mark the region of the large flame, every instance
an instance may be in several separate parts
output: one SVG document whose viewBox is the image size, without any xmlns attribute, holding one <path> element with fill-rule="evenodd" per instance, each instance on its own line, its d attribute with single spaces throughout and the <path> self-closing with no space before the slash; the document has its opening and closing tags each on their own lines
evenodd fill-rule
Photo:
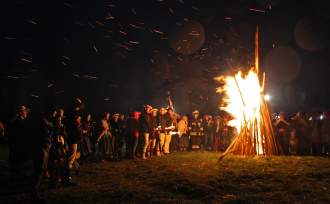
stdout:
<svg viewBox="0 0 330 204">
<path fill-rule="evenodd" d="M 218 92 L 224 95 L 220 109 L 230 113 L 234 118 L 228 122 L 228 126 L 234 126 L 237 130 L 238 134 L 234 139 L 231 145 L 228 147 L 223 156 L 230 152 L 235 154 L 250 155 L 272 155 L 280 153 L 276 140 L 273 134 L 273 130 L 270 116 L 267 105 L 264 99 L 265 74 L 264 72 L 262 81 L 260 80 L 259 75 L 258 28 L 257 29 L 255 35 L 255 67 L 253 67 L 246 73 L 240 71 L 232 75 L 226 75 L 215 78 L 222 83 L 222 86 L 217 89 Z"/>
<path fill-rule="evenodd" d="M 228 125 L 236 128 L 239 134 L 244 128 L 251 128 L 251 132 L 252 140 L 256 141 L 256 145 L 255 149 L 257 154 L 263 154 L 261 130 L 261 104 L 263 100 L 263 88 L 260 83 L 258 75 L 255 69 L 253 67 L 248 73 L 244 75 L 241 71 L 232 76 L 221 76 L 216 79 L 220 81 L 225 84 L 216 91 L 225 95 L 223 99 L 220 109 L 225 111 L 231 114 L 235 118 L 228 122 Z"/>
</svg>

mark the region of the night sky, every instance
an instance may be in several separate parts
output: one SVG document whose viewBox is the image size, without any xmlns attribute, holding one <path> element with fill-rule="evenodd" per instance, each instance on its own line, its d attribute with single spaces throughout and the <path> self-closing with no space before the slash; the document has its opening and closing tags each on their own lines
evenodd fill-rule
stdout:
<svg viewBox="0 0 330 204">
<path fill-rule="evenodd" d="M 142 104 L 148 103 L 156 107 L 165 106 L 167 94 L 172 94 L 176 111 L 186 113 L 196 108 L 203 112 L 216 113 L 220 98 L 214 91 L 218 85 L 213 78 L 239 68 L 245 69 L 254 64 L 254 34 L 257 24 L 260 30 L 260 53 L 261 69 L 267 73 L 267 91 L 272 97 L 271 106 L 274 111 L 290 111 L 322 109 L 330 109 L 329 62 L 329 30 L 330 8 L 325 1 L 251 0 L 135 0 L 51 1 L 13 0 L 2 4 L 1 30 L 2 54 L 0 77 L 1 82 L 0 95 L 1 113 L 8 114 L 19 104 L 26 104 L 34 111 L 41 111 L 46 104 L 68 107 L 75 97 L 80 97 L 86 104 L 86 109 L 95 112 L 101 112 L 107 110 L 124 112 L 140 108 Z"/>
</svg>

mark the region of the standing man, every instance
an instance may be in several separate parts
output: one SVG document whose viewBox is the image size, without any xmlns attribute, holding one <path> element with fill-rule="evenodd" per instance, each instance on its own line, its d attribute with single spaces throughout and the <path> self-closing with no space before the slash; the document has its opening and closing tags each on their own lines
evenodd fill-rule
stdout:
<svg viewBox="0 0 330 204">
<path fill-rule="evenodd" d="M 151 136 L 153 131 L 152 126 L 152 108 L 150 105 L 146 105 L 144 106 L 144 110 L 143 112 L 140 120 L 141 124 L 141 128 L 143 139 L 143 146 L 142 155 L 142 159 L 146 159 L 147 147 L 148 149 L 150 138 Z"/>
<path fill-rule="evenodd" d="M 132 114 L 132 117 L 128 119 L 127 124 L 127 134 L 129 146 L 129 150 L 130 158 L 134 160 L 136 157 L 136 151 L 138 144 L 139 139 L 141 130 L 140 121 L 139 122 L 141 112 L 138 112 L 134 111 Z"/>
<path fill-rule="evenodd" d="M 91 140 L 93 136 L 93 126 L 92 117 L 91 113 L 88 113 L 84 119 L 83 124 L 83 131 L 84 129 L 86 133 L 84 134 L 82 139 L 81 142 L 81 150 L 82 156 L 83 161 L 88 161 L 91 159 L 92 151 L 92 144 Z"/>
<path fill-rule="evenodd" d="M 212 150 L 213 143 L 214 137 L 214 122 L 212 116 L 207 114 L 204 118 L 204 128 L 203 126 L 204 132 L 204 150 Z"/>
<path fill-rule="evenodd" d="M 30 128 L 31 123 L 28 117 L 29 113 L 29 109 L 23 105 L 18 108 L 16 115 L 9 125 L 8 135 L 9 149 L 9 163 L 11 178 L 14 181 L 18 179 L 22 176 L 22 166 L 29 158 L 28 154 L 30 151 L 28 150 L 29 144 L 29 137 L 31 133 Z"/>
<path fill-rule="evenodd" d="M 42 117 L 41 122 L 37 122 L 34 127 L 34 131 L 35 130 L 40 132 L 36 132 L 36 136 L 34 139 L 32 147 L 33 156 L 34 172 L 32 182 L 32 198 L 35 200 L 41 200 L 42 198 L 39 193 L 41 182 L 48 165 L 49 152 L 51 147 L 55 128 L 55 118 L 57 113 L 55 107 L 49 106 L 46 111 L 44 116 Z"/>
<path fill-rule="evenodd" d="M 171 137 L 170 146 L 170 150 L 171 152 L 175 152 L 178 151 L 179 147 L 179 136 L 177 132 L 174 131 L 177 130 L 178 124 L 178 114 L 174 112 L 174 111 L 170 106 L 168 109 L 167 107 L 168 116 L 171 122 L 171 126 L 170 133 Z"/>
<path fill-rule="evenodd" d="M 64 184 L 70 186 L 75 185 L 75 184 L 71 182 L 71 176 L 73 165 L 78 166 L 77 158 L 77 153 L 78 145 L 82 139 L 83 135 L 87 133 L 87 131 L 82 129 L 82 110 L 84 106 L 81 100 L 82 99 L 76 98 L 76 100 L 74 106 L 73 111 L 70 116 L 69 119 L 67 126 L 68 128 L 68 143 L 69 149 L 68 156 L 67 167 L 65 175 Z"/>
<path fill-rule="evenodd" d="M 160 108 L 158 123 L 159 122 L 160 131 L 159 138 L 159 150 L 161 155 L 162 153 L 165 155 L 166 155 L 170 153 L 169 150 L 169 148 L 171 140 L 171 136 L 170 131 L 173 129 L 172 122 L 168 114 L 167 115 L 167 110 L 164 108 Z"/>
<path fill-rule="evenodd" d="M 120 156 L 121 158 L 125 158 L 127 155 L 128 146 L 126 130 L 126 118 L 124 114 L 120 114 L 119 121 L 120 132 L 120 136 L 122 140 L 122 144 L 120 148 L 121 150 Z"/>
<path fill-rule="evenodd" d="M 284 153 L 286 156 L 288 153 L 289 148 L 288 137 L 288 130 L 290 126 L 290 123 L 286 121 L 284 112 L 282 112 L 279 114 L 279 118 L 276 121 L 274 125 L 275 127 L 275 135 L 276 135 L 279 142 L 282 153 Z"/>
<path fill-rule="evenodd" d="M 64 182 L 65 185 L 72 186 L 77 185 L 71 182 L 71 175 L 73 167 L 76 167 L 76 170 L 79 166 L 79 165 L 77 161 L 77 154 L 78 144 L 82 139 L 84 134 L 88 133 L 87 132 L 86 130 L 83 130 L 82 123 L 82 119 L 81 115 L 76 115 L 74 119 L 74 125 L 70 131 L 70 133 L 68 136 L 69 152 L 68 156 L 67 167 Z"/>
<path fill-rule="evenodd" d="M 149 139 L 150 139 L 149 144 L 149 148 L 148 146 L 149 152 L 149 156 L 152 157 L 155 152 L 156 151 L 157 151 L 155 147 L 156 147 L 157 138 L 159 134 L 159 132 L 157 128 L 158 126 L 158 119 L 157 121 L 158 110 L 154 108 L 154 109 L 151 110 L 151 126 L 152 132 Z"/>
<path fill-rule="evenodd" d="M 120 134 L 120 126 L 119 117 L 119 113 L 115 113 L 111 122 L 110 122 L 112 138 L 111 139 L 112 150 L 113 160 L 118 160 L 120 159 L 120 155 L 122 143 L 123 143 L 122 138 Z"/>
<path fill-rule="evenodd" d="M 57 188 L 59 185 L 62 178 L 63 178 L 66 166 L 66 147 L 65 142 L 67 138 L 66 129 L 63 123 L 64 114 L 64 110 L 62 109 L 57 109 L 55 118 L 54 123 L 54 127 L 52 137 L 52 143 L 49 154 L 48 169 L 48 171 L 50 175 L 50 187 L 53 188 Z"/>
<path fill-rule="evenodd" d="M 200 111 L 196 110 L 192 112 L 192 115 L 193 117 L 189 124 L 190 136 L 191 144 L 191 148 L 192 150 L 201 149 L 202 143 L 203 142 L 202 140 L 203 132 L 202 121 L 199 117 L 199 112 Z"/>
</svg>

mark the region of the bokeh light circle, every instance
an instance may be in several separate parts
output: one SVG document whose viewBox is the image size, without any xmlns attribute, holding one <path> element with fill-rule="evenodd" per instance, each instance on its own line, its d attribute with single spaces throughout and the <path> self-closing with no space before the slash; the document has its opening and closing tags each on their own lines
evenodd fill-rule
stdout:
<svg viewBox="0 0 330 204">
<path fill-rule="evenodd" d="M 323 48 L 325 44 L 327 36 L 328 36 L 327 27 L 323 20 L 321 18 L 311 17 L 306 17 L 297 22 L 294 29 L 294 34 L 295 40 L 298 46 L 305 50 L 312 51 L 317 51 Z"/>
<path fill-rule="evenodd" d="M 275 82 L 282 83 L 287 83 L 291 81 L 296 78 L 300 71 L 301 65 L 301 61 L 299 56 L 297 52 L 293 49 L 289 47 L 283 47 L 280 47 L 273 49 L 267 54 L 265 62 L 265 68 L 269 79 Z"/>
<path fill-rule="evenodd" d="M 201 49 L 204 44 L 205 40 L 205 32 L 203 27 L 199 22 L 190 20 L 188 21 L 184 21 L 178 24 L 177 25 L 172 34 L 170 40 L 170 45 L 173 50 L 178 53 L 185 55 L 189 55 L 194 53 Z"/>
</svg>

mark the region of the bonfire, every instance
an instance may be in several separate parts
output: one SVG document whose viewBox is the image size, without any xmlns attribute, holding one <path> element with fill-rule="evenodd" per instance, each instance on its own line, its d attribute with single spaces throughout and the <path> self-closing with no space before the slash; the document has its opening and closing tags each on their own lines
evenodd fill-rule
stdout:
<svg viewBox="0 0 330 204">
<path fill-rule="evenodd" d="M 271 118 L 267 104 L 265 100 L 265 73 L 260 74 L 259 67 L 258 29 L 258 27 L 255 34 L 255 65 L 246 72 L 239 71 L 232 75 L 225 75 L 215 78 L 223 85 L 217 89 L 217 92 L 224 95 L 220 108 L 222 110 L 227 112 L 234 117 L 228 123 L 228 125 L 236 128 L 237 134 L 225 152 L 221 155 L 220 160 L 229 153 L 240 155 L 276 155 L 281 154 L 275 138 L 271 121 Z"/>
</svg>

